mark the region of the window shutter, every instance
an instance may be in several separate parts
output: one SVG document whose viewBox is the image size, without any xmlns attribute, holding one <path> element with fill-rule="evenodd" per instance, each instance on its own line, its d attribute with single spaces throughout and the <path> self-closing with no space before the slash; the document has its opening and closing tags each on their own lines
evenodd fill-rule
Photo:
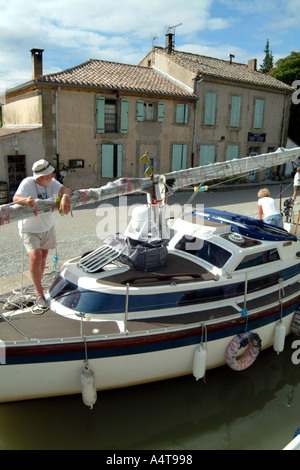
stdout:
<svg viewBox="0 0 300 470">
<path fill-rule="evenodd" d="M 182 169 L 186 169 L 187 148 L 187 145 L 174 144 L 173 146 L 172 157 L 172 170 L 170 171 L 178 171 Z"/>
<path fill-rule="evenodd" d="M 237 158 L 238 158 L 239 145 L 228 145 L 226 151 L 226 160 L 231 160 Z"/>
<path fill-rule="evenodd" d="M 96 100 L 96 132 L 100 133 L 104 133 L 105 132 L 104 127 L 104 118 L 105 102 L 105 98 L 103 97 L 97 97 Z"/>
<path fill-rule="evenodd" d="M 144 119 L 144 102 L 141 100 L 137 100 L 136 103 L 136 121 L 143 121 Z"/>
<path fill-rule="evenodd" d="M 117 177 L 121 177 L 122 175 L 122 144 L 118 144 L 117 147 Z"/>
<path fill-rule="evenodd" d="M 164 122 L 164 103 L 162 102 L 158 102 L 158 122 Z"/>
<path fill-rule="evenodd" d="M 200 166 L 204 166 L 213 163 L 215 163 L 215 146 L 211 145 L 201 145 L 200 148 L 199 160 L 199 164 Z"/>
<path fill-rule="evenodd" d="M 231 108 L 230 123 L 230 127 L 239 127 L 240 123 L 240 115 L 241 101 L 241 97 L 239 96 L 232 96 L 231 103 Z"/>
<path fill-rule="evenodd" d="M 102 147 L 102 177 L 105 178 L 113 178 L 113 171 L 114 153 L 114 149 L 113 145 L 107 144 L 103 144 Z"/>
<path fill-rule="evenodd" d="M 187 124 L 188 122 L 188 104 L 181 103 L 177 103 L 179 104 L 176 104 L 176 111 L 175 122 L 179 124 Z"/>
<path fill-rule="evenodd" d="M 264 105 L 264 100 L 260 99 L 256 99 L 255 101 L 255 105 L 254 118 L 253 128 L 261 128 L 262 126 L 263 115 Z"/>
<path fill-rule="evenodd" d="M 128 100 L 126 99 L 121 99 L 121 113 L 120 132 L 123 133 L 127 133 L 128 131 Z"/>
<path fill-rule="evenodd" d="M 216 93 L 212 92 L 207 92 L 205 96 L 205 105 L 204 120 L 204 124 L 207 125 L 214 125 L 215 123 L 216 100 Z"/>
</svg>

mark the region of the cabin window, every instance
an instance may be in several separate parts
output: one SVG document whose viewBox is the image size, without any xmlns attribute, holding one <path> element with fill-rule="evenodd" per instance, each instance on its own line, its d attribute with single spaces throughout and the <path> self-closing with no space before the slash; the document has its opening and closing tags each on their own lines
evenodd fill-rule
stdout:
<svg viewBox="0 0 300 470">
<path fill-rule="evenodd" d="M 219 246 L 211 242 L 194 237 L 189 236 L 185 235 L 181 239 L 176 245 L 175 248 L 182 251 L 187 252 L 205 261 L 218 268 L 222 268 L 231 257 L 231 253 Z"/>
<path fill-rule="evenodd" d="M 237 266 L 236 270 L 246 269 L 252 267 L 258 266 L 264 264 L 276 261 L 280 259 L 277 249 L 271 249 L 273 250 L 269 250 L 262 252 L 256 253 L 245 256 L 241 263 Z"/>
</svg>

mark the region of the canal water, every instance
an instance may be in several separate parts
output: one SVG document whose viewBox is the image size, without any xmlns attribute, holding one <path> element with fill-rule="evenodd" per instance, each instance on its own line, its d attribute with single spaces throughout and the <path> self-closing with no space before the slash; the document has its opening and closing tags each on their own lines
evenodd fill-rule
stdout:
<svg viewBox="0 0 300 470">
<path fill-rule="evenodd" d="M 242 372 L 235 372 L 226 366 L 206 372 L 205 380 L 197 381 L 191 376 L 123 389 L 98 392 L 96 403 L 92 411 L 83 404 L 81 395 L 19 402 L 0 405 L 0 449 L 61 450 L 101 450 L 105 451 L 138 450 L 174 451 L 179 452 L 206 450 L 280 450 L 291 440 L 295 431 L 300 425 L 300 366 L 292 362 L 296 337 L 292 335 L 286 340 L 284 351 L 278 355 L 273 349 L 262 352 L 250 368 Z"/>
</svg>

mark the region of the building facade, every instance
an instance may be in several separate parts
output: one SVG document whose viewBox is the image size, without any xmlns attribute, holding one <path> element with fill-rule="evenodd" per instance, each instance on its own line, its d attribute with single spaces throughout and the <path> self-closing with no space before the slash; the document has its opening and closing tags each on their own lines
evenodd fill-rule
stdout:
<svg viewBox="0 0 300 470">
<path fill-rule="evenodd" d="M 205 57 L 173 50 L 171 35 L 167 35 L 166 48 L 154 47 L 138 66 L 134 66 L 98 60 L 91 60 L 72 68 L 55 74 L 43 75 L 42 60 L 42 50 L 35 49 L 31 50 L 32 64 L 32 80 L 8 91 L 2 100 L 3 126 L 0 130 L 0 181 L 8 183 L 11 197 L 22 178 L 31 174 L 32 163 L 41 158 L 47 158 L 58 170 L 58 176 L 66 175 L 63 182 L 74 189 L 100 186 L 119 177 L 143 177 L 146 168 L 139 159 L 147 151 L 155 174 L 272 151 L 286 144 L 290 102 L 292 88 L 257 71 L 255 61 L 251 61 L 246 65 Z M 251 175 L 262 179 L 266 175 Z"/>
</svg>

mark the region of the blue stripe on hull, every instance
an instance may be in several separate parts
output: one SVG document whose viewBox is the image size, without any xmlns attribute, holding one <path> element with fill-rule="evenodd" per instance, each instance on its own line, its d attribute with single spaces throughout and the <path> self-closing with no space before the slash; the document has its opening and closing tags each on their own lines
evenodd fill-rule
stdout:
<svg viewBox="0 0 300 470">
<path fill-rule="evenodd" d="M 202 328 L 199 326 L 196 331 L 191 329 L 177 332 L 165 332 L 161 334 L 151 335 L 138 337 L 122 336 L 116 339 L 101 341 L 93 341 L 87 344 L 88 358 L 93 359 L 123 356 L 148 353 L 189 346 L 196 345 L 201 341 Z M 7 348 L 6 364 L 0 367 L 6 367 L 6 365 L 21 364 L 43 363 L 67 361 L 84 360 L 85 358 L 84 343 L 80 343 L 66 344 L 58 343 L 57 346 L 53 345 L 34 345 L 22 348 L 23 347 L 12 346 Z M 237 335 L 245 331 L 246 318 L 220 322 L 219 324 L 211 325 L 207 325 L 207 341 L 209 342 Z M 270 314 L 266 311 L 255 316 L 258 318 L 249 319 L 248 327 L 248 331 L 252 331 L 268 325 L 275 324 L 281 317 L 279 306 L 275 312 Z M 284 317 L 292 314 L 300 304 L 299 301 L 283 309 L 282 316 Z M 56 348 L 56 352 L 52 351 Z"/>
</svg>

